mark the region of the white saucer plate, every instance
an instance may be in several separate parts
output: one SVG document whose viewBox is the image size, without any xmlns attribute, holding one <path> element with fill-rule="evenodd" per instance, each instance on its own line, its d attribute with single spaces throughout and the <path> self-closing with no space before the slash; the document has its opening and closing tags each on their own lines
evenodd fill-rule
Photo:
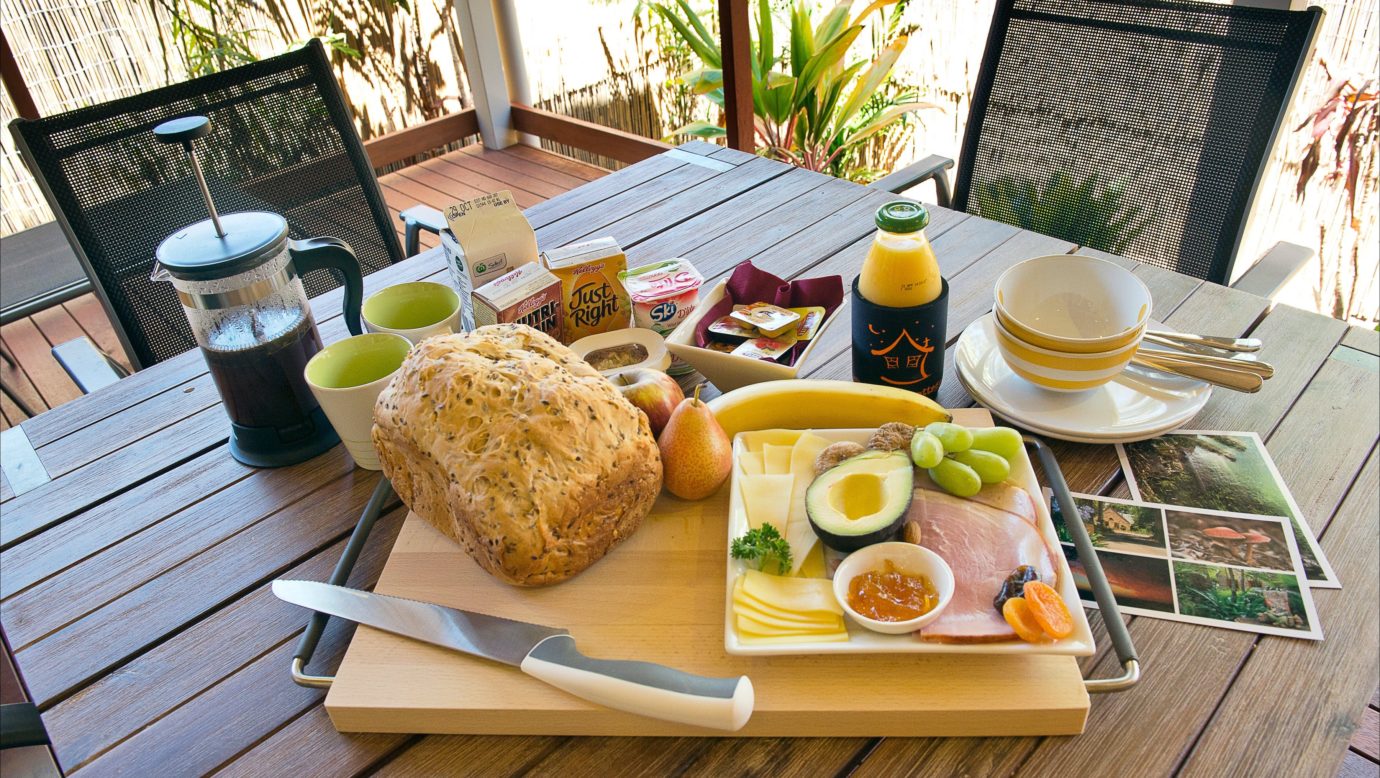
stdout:
<svg viewBox="0 0 1380 778">
<path fill-rule="evenodd" d="M 955 364 L 961 382 L 975 400 L 999 416 L 1039 434 L 1070 441 L 1101 444 L 1141 440 L 1154 437 L 1184 425 L 1200 411 L 1211 395 L 1211 384 L 1132 366 L 1106 385 L 1078 393 L 1052 392 L 1034 385 L 1011 371 L 998 351 L 991 313 L 970 324 L 955 344 Z"/>
</svg>

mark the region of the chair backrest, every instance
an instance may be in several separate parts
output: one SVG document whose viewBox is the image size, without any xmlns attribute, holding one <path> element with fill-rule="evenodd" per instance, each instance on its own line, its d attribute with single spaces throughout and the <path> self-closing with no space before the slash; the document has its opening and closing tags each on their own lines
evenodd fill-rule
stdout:
<svg viewBox="0 0 1380 778">
<path fill-rule="evenodd" d="M 1254 196 L 1299 77 L 1308 61 L 1322 10 L 1289 11 L 1178 0 L 998 0 L 973 98 L 958 167 L 954 203 L 961 210 L 1054 235 L 1215 282 L 1227 283 Z"/>
<path fill-rule="evenodd" d="M 373 171 L 342 98 L 322 45 L 317 40 L 280 56 L 126 98 L 32 121 L 15 120 L 10 129 L 81 259 L 137 367 L 146 367 L 196 346 L 172 285 L 150 280 L 156 247 L 171 233 L 208 215 L 182 147 L 158 142 L 151 130 L 166 119 L 203 114 L 211 119 L 211 134 L 197 142 L 198 156 L 220 213 L 265 209 L 285 216 L 292 238 L 331 236 L 346 241 L 354 250 L 365 274 L 402 260 L 402 250 Z M 328 273 L 313 273 L 304 279 L 310 295 L 320 294 L 339 283 Z"/>
</svg>

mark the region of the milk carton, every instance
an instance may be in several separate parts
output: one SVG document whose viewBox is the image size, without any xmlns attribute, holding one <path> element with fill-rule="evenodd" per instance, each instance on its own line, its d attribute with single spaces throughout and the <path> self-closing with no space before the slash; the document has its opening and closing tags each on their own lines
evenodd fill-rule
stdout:
<svg viewBox="0 0 1380 778">
<path fill-rule="evenodd" d="M 464 304 L 463 320 L 465 330 L 473 329 L 475 323 L 471 297 L 473 291 L 520 266 L 536 262 L 538 257 L 535 234 L 508 189 L 450 205 L 445 211 L 448 227 L 440 236 L 450 274 Z"/>
</svg>

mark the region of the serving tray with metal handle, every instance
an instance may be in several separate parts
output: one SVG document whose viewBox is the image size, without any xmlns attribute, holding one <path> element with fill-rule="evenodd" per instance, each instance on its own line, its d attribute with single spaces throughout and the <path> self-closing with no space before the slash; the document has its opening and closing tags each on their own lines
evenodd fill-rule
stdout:
<svg viewBox="0 0 1380 778">
<path fill-rule="evenodd" d="M 1088 710 L 1087 693 L 1122 691 L 1139 680 L 1139 663 L 1091 544 L 1079 522 L 1069 525 L 1124 672 L 1114 679 L 1083 679 L 1073 656 L 868 655 L 789 658 L 728 656 L 723 650 L 721 595 L 728 489 L 698 504 L 662 497 L 637 534 L 576 579 L 554 587 L 519 589 L 494 581 L 455 544 L 415 516 L 408 517 L 377 587 L 380 592 L 542 623 L 560 623 L 579 633 L 590 653 L 635 657 L 706 675 L 748 675 L 758 689 L 757 713 L 738 736 L 1075 734 L 1081 732 Z M 335 678 L 306 672 L 326 618 L 314 615 L 291 662 L 293 679 L 303 685 L 332 688 L 325 705 L 337 728 L 346 731 L 614 735 L 714 735 L 713 730 L 667 724 L 600 708 L 550 688 L 512 670 L 363 628 L 359 629 Z M 330 581 L 343 584 L 391 492 L 384 481 L 371 498 Z M 1072 504 L 1052 452 L 1035 438 L 1028 438 L 1056 496 Z"/>
</svg>

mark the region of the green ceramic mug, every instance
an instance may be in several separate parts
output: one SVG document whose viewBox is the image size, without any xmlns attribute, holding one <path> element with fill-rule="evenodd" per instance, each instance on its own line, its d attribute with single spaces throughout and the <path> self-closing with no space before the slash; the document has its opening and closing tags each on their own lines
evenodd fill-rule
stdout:
<svg viewBox="0 0 1380 778">
<path fill-rule="evenodd" d="M 368 297 L 362 305 L 362 317 L 366 328 L 369 332 L 398 334 L 415 344 L 425 338 L 439 334 L 455 333 L 458 329 L 461 315 L 461 298 L 455 290 L 443 283 L 420 281 L 389 286 Z"/>
<path fill-rule="evenodd" d="M 372 333 L 350 337 L 326 346 L 309 360 L 304 371 L 307 382 L 325 414 L 358 466 L 372 470 L 380 470 L 381 466 L 372 441 L 373 407 L 379 395 L 399 369 L 412 344 L 403 336 L 391 333 Z"/>
</svg>

